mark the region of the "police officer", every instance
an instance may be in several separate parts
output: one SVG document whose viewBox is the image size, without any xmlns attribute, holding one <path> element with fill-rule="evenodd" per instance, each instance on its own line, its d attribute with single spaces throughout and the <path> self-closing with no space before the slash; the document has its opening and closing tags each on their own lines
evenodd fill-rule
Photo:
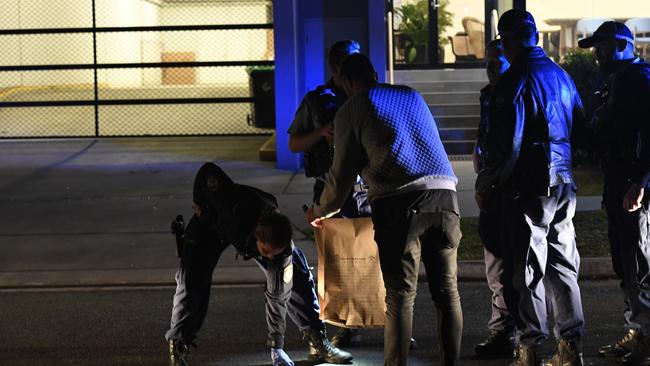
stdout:
<svg viewBox="0 0 650 366">
<path fill-rule="evenodd" d="M 347 56 L 360 52 L 360 45 L 355 40 L 343 40 L 335 43 L 330 47 L 327 58 L 332 77 L 325 85 L 321 85 L 306 94 L 302 101 L 288 130 L 289 135 L 289 148 L 293 153 L 304 152 L 304 168 L 306 176 L 314 178 L 313 195 L 313 202 L 317 204 L 324 188 L 328 172 L 331 166 L 334 152 L 333 141 L 333 123 L 335 115 L 340 106 L 346 101 L 346 95 L 341 88 L 339 73 L 341 64 Z M 367 195 L 363 182 L 358 178 L 357 183 L 342 208 L 339 217 L 353 218 L 370 215 L 370 207 L 367 201 Z M 360 335 L 357 330 L 348 328 L 340 328 L 332 339 L 332 343 L 337 346 L 347 346 L 354 342 L 360 341 Z"/>
<path fill-rule="evenodd" d="M 490 103 L 488 124 L 486 166 L 479 174 L 477 180 L 477 200 L 480 207 L 483 200 L 500 188 L 512 206 L 508 210 L 514 235 L 509 243 L 514 257 L 514 286 L 519 293 L 518 320 L 521 333 L 513 366 L 537 365 L 537 349 L 548 336 L 548 321 L 547 306 L 553 310 L 555 323 L 555 335 L 559 338 L 555 354 L 545 365 L 562 366 L 583 364 L 580 339 L 584 331 L 584 319 L 578 282 L 579 255 L 576 248 L 575 233 L 572 221 L 575 212 L 576 196 L 572 173 L 570 143 L 574 122 L 584 121 L 581 103 L 574 84 L 569 75 L 547 57 L 542 49 L 536 46 L 539 40 L 535 22 L 531 14 L 517 8 L 504 13 L 498 23 L 504 53 L 511 67 L 502 75 L 494 89 Z"/>
<path fill-rule="evenodd" d="M 513 296 L 513 290 L 509 275 L 511 272 L 511 257 L 502 237 L 501 229 L 504 224 L 501 215 L 500 195 L 495 193 L 485 199 L 479 215 L 479 232 L 484 248 L 484 255 L 487 283 L 492 292 L 491 315 L 488 324 L 489 334 L 485 340 L 475 346 L 475 353 L 479 356 L 491 358 L 496 357 L 512 357 L 515 345 L 514 340 L 515 323 L 511 308 L 513 301 L 506 301 L 505 296 Z M 508 69 L 509 65 L 503 54 L 501 40 L 493 40 L 486 48 L 486 70 L 489 82 L 480 92 L 481 116 L 478 131 L 476 145 L 472 157 L 476 174 L 485 165 L 484 161 L 487 150 L 486 141 L 486 136 L 488 125 L 489 102 L 492 91 L 500 76 Z M 504 269 L 504 264 L 510 264 L 509 268 Z"/>
<path fill-rule="evenodd" d="M 624 315 L 627 332 L 623 338 L 616 343 L 602 347 L 599 351 L 604 356 L 624 356 L 624 363 L 636 365 L 650 365 L 650 253 L 647 248 L 650 243 L 650 211 L 648 207 L 649 197 L 645 193 L 650 177 L 650 126 L 648 122 L 650 115 L 650 65 L 634 56 L 634 41 L 631 31 L 622 23 L 610 21 L 602 24 L 592 36 L 578 42 L 581 48 L 595 47 L 595 56 L 601 70 L 609 75 L 602 105 L 594 114 L 596 140 L 600 153 L 604 176 L 604 188 L 603 199 L 608 219 L 608 233 L 614 270 L 621 280 L 626 304 Z"/>
<path fill-rule="evenodd" d="M 276 197 L 255 188 L 236 184 L 216 164 L 206 163 L 198 171 L 194 182 L 193 203 L 195 214 L 188 224 L 185 235 L 180 267 L 176 275 L 177 288 L 174 297 L 170 328 L 165 337 L 168 341 L 171 366 L 187 366 L 189 351 L 207 313 L 213 271 L 222 252 L 231 243 L 245 259 L 254 259 L 265 274 L 267 281 L 265 293 L 268 334 L 267 344 L 271 347 L 271 357 L 274 365 L 292 366 L 293 362 L 283 350 L 286 315 L 290 316 L 304 336 L 310 347 L 309 360 L 333 363 L 347 363 L 353 358 L 350 354 L 331 345 L 326 336 L 323 322 L 319 318 L 320 309 L 312 275 L 303 252 L 293 245 L 271 258 L 260 255 L 255 234 L 259 217 L 277 210 Z"/>
</svg>

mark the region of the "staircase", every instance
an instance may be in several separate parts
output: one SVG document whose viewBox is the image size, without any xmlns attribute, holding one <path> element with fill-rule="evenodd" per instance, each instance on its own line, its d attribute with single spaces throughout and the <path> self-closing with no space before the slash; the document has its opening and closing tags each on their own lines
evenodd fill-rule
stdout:
<svg viewBox="0 0 650 366">
<path fill-rule="evenodd" d="M 448 155 L 462 155 L 471 154 L 473 149 L 480 116 L 479 90 L 487 84 L 487 77 L 483 69 L 446 69 L 444 70 L 403 70 L 395 71 L 395 83 L 407 85 L 419 91 L 426 101 L 430 108 L 438 126 L 442 140 Z"/>
</svg>

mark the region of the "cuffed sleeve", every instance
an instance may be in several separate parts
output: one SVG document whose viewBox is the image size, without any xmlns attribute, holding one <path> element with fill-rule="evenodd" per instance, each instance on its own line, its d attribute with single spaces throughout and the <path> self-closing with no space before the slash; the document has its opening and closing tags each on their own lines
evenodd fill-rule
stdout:
<svg viewBox="0 0 650 366">
<path fill-rule="evenodd" d="M 260 266 L 265 267 L 267 280 L 265 293 L 266 301 L 265 306 L 268 330 L 267 345 L 273 348 L 284 348 L 284 336 L 286 329 L 287 304 L 291 296 L 293 281 L 293 272 L 292 257 L 290 253 L 288 255 L 278 259 L 270 260 L 261 260 Z"/>
</svg>

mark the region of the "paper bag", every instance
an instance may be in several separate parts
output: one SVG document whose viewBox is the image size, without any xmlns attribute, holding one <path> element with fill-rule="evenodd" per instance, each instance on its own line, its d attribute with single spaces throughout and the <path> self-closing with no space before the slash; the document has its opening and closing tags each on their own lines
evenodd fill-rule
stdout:
<svg viewBox="0 0 650 366">
<path fill-rule="evenodd" d="M 315 235 L 318 252 L 318 294 L 321 307 L 320 319 L 328 323 L 349 328 L 357 328 L 380 327 L 384 325 L 385 313 L 385 289 L 381 272 L 377 247 L 374 238 L 373 224 L 370 218 L 358 218 L 354 219 L 328 219 L 323 221 L 323 227 L 315 230 Z"/>
</svg>

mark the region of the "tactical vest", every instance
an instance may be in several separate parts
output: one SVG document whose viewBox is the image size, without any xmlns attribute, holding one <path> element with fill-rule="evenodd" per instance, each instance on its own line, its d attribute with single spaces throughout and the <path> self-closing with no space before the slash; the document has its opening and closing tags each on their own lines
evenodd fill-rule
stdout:
<svg viewBox="0 0 650 366">
<path fill-rule="evenodd" d="M 314 123 L 314 127 L 318 128 L 333 122 L 338 109 L 343 103 L 344 99 L 336 95 L 332 88 L 322 86 L 310 94 L 312 110 L 312 118 Z M 304 166 L 306 177 L 318 177 L 323 175 L 328 172 L 333 162 L 334 148 L 327 141 L 323 138 L 304 153 Z"/>
</svg>

